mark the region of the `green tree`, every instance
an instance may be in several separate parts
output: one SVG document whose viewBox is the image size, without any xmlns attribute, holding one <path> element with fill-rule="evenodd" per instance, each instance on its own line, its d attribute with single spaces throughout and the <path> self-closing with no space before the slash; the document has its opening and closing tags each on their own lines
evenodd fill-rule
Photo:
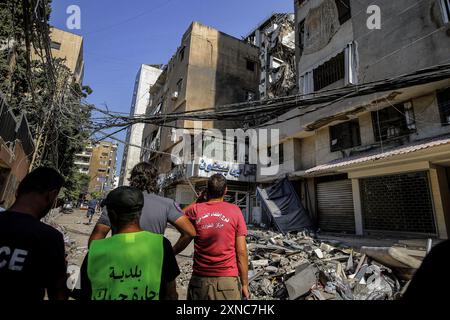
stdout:
<svg viewBox="0 0 450 320">
<path fill-rule="evenodd" d="M 42 18 L 48 21 L 51 10 L 51 1 L 23 0 L 7 0 L 0 3 L 0 90 L 5 94 L 8 104 L 16 115 L 26 114 L 30 127 L 31 132 L 36 141 L 43 134 L 43 150 L 38 163 L 57 168 L 67 180 L 65 195 L 73 198 L 82 188 L 84 178 L 78 176 L 74 166 L 74 155 L 83 149 L 85 140 L 90 136 L 90 124 L 91 108 L 81 101 L 93 92 L 89 86 L 83 86 L 73 81 L 73 75 L 65 65 L 63 59 L 53 59 L 49 61 L 47 56 L 43 55 L 45 40 L 50 38 L 48 23 L 42 24 Z M 31 61 L 29 54 L 34 47 L 39 58 Z M 40 18 L 36 19 L 36 13 Z"/>
</svg>

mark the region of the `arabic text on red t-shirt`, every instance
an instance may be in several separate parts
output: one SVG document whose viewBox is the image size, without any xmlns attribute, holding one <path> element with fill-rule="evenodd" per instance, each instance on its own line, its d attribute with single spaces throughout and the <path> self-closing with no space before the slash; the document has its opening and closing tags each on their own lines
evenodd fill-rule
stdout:
<svg viewBox="0 0 450 320">
<path fill-rule="evenodd" d="M 239 275 L 237 264 L 235 244 L 237 236 L 247 236 L 247 227 L 242 212 L 238 206 L 224 202 L 210 202 L 206 203 L 195 204 L 186 209 L 185 214 L 195 226 L 197 233 L 194 243 L 194 257 L 193 274 L 198 276 L 213 277 L 234 277 Z"/>
</svg>

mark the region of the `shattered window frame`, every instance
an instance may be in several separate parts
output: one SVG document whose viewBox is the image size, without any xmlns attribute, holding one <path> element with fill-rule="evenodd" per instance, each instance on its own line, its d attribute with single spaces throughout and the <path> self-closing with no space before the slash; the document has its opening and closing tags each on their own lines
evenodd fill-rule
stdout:
<svg viewBox="0 0 450 320">
<path fill-rule="evenodd" d="M 248 71 L 255 72 L 256 70 L 256 61 L 250 59 L 246 59 L 246 68 Z"/>
<path fill-rule="evenodd" d="M 305 19 L 298 23 L 298 30 L 299 44 L 298 42 L 299 54 L 301 56 L 303 54 L 305 41 Z"/>
<path fill-rule="evenodd" d="M 441 125 L 446 126 L 450 125 L 450 87 L 445 89 L 436 92 L 439 111 L 441 120 Z"/>
<path fill-rule="evenodd" d="M 179 54 L 179 58 L 180 62 L 184 60 L 185 54 L 186 45 L 185 47 L 184 45 L 180 50 Z"/>
<path fill-rule="evenodd" d="M 389 106 L 381 110 L 372 112 L 372 117 L 373 129 L 375 137 L 375 142 L 388 141 L 402 137 L 412 133 L 416 132 L 415 127 L 411 129 L 407 127 L 411 125 L 411 121 L 408 125 L 404 102 L 393 106 Z"/>
<path fill-rule="evenodd" d="M 329 127 L 330 139 L 330 148 L 331 152 L 336 152 L 356 147 L 361 145 L 361 139 L 359 119 L 356 119 L 348 121 Z M 336 141 L 336 143 L 332 142 Z"/>
<path fill-rule="evenodd" d="M 450 0 L 440 0 L 440 3 L 442 12 L 442 16 L 444 24 L 450 23 Z"/>
<path fill-rule="evenodd" d="M 278 157 L 279 159 L 278 164 L 280 165 L 284 164 L 284 143 L 281 143 L 277 146 L 279 146 L 278 151 Z M 272 146 L 269 146 L 267 149 L 267 156 L 270 160 L 272 156 Z M 270 167 L 271 165 L 271 161 L 269 165 Z"/>
<path fill-rule="evenodd" d="M 176 86 L 176 92 L 177 90 L 179 97 L 181 94 L 183 83 L 183 78 L 181 78 L 177 81 Z"/>
</svg>

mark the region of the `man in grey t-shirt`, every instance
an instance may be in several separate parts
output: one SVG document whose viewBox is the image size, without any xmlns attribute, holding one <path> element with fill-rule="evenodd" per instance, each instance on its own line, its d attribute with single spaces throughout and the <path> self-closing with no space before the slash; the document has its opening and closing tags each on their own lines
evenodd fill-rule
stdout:
<svg viewBox="0 0 450 320">
<path fill-rule="evenodd" d="M 140 227 L 145 230 L 154 233 L 164 235 L 165 230 L 168 222 L 175 226 L 177 220 L 184 216 L 182 211 L 178 204 L 174 201 L 145 191 L 143 192 L 144 198 L 144 205 L 140 221 Z M 102 212 L 102 214 L 97 223 L 105 225 L 111 228 L 111 224 L 105 207 Z"/>
<path fill-rule="evenodd" d="M 181 234 L 180 238 L 173 248 L 175 255 L 184 250 L 188 241 L 193 239 L 196 235 L 195 228 L 189 220 L 183 213 L 178 204 L 173 200 L 155 195 L 156 189 L 157 174 L 155 169 L 151 164 L 143 162 L 138 164 L 132 169 L 130 177 L 130 185 L 143 191 L 144 199 L 144 206 L 140 220 L 140 227 L 144 230 L 163 235 L 168 223 L 172 224 Z M 89 244 L 94 240 L 104 239 L 111 229 L 111 225 L 106 208 L 103 208 L 102 214 L 97 223 L 89 239 Z"/>
</svg>

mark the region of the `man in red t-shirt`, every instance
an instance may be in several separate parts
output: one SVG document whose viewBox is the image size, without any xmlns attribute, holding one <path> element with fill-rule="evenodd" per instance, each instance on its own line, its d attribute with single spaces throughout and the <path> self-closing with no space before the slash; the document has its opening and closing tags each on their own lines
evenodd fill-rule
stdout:
<svg viewBox="0 0 450 320">
<path fill-rule="evenodd" d="M 234 300 L 249 299 L 248 278 L 248 260 L 246 239 L 247 229 L 243 215 L 238 206 L 224 202 L 224 197 L 227 191 L 227 182 L 223 175 L 217 174 L 208 179 L 207 202 L 193 204 L 185 210 L 186 216 L 190 219 L 196 230 L 197 234 L 194 241 L 194 258 L 193 273 L 188 290 L 188 300 Z"/>
</svg>

